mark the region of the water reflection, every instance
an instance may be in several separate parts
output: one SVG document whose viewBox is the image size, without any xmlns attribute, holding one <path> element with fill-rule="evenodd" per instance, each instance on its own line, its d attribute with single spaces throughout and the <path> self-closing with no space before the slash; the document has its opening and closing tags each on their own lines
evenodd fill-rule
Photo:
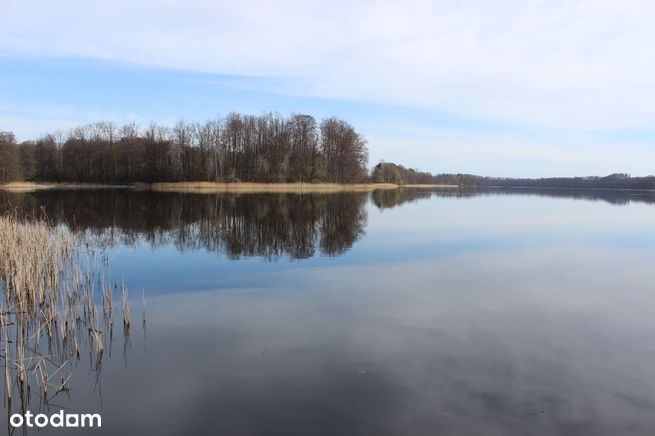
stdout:
<svg viewBox="0 0 655 436">
<path fill-rule="evenodd" d="M 654 434 L 655 427 L 655 330 L 652 261 L 655 254 L 653 194 L 592 191 L 487 190 L 478 191 L 410 190 L 334 195 L 188 195 L 129 192 L 98 193 L 78 192 L 42 193 L 4 197 L 24 210 L 38 212 L 42 204 L 54 219 L 99 236 L 113 234 L 136 246 L 114 258 L 112 276 L 125 276 L 128 288 L 147 291 L 149 328 L 146 348 L 143 334 L 134 335 L 128 366 L 120 359 L 104 359 L 102 406 L 89 398 L 95 383 L 84 371 L 75 372 L 70 407 L 73 411 L 103 411 L 103 427 L 96 434 L 176 435 L 181 434 L 303 435 L 307 434 L 576 435 Z M 261 262 L 246 256 L 261 256 L 278 262 Z M 287 261 L 312 256 L 299 263 Z"/>
<path fill-rule="evenodd" d="M 445 198 L 468 198 L 484 196 L 520 196 L 568 199 L 591 201 L 603 201 L 615 205 L 626 205 L 633 203 L 655 204 L 655 191 L 607 190 L 600 190 L 529 188 L 496 188 L 490 187 L 475 189 L 444 189 L 410 188 L 394 190 L 381 190 L 372 192 L 372 201 L 380 209 L 386 209 L 434 197 Z"/>
<path fill-rule="evenodd" d="M 596 190 L 543 188 L 539 189 L 533 188 L 483 188 L 475 191 L 474 195 L 516 195 L 536 197 L 544 197 L 590 201 L 601 201 L 616 205 L 624 206 L 633 203 L 655 204 L 655 191 L 633 190 L 604 190 L 600 189 Z"/>
<path fill-rule="evenodd" d="M 301 195 L 295 194 L 203 195 L 130 191 L 120 190 L 82 191 L 58 191 L 23 194 L 4 194 L 4 209 L 18 208 L 22 214 L 30 216 L 44 213 L 55 223 L 67 223 L 73 229 L 90 233 L 104 240 L 105 245 L 115 243 L 134 245 L 143 240 L 153 246 L 174 245 L 178 250 L 203 249 L 226 254 L 231 260 L 244 256 L 257 256 L 272 260 L 286 255 L 296 260 L 312 257 L 318 252 L 326 257 L 344 254 L 364 233 L 366 222 L 365 204 L 368 194 L 361 193 L 309 194 Z"/>
<path fill-rule="evenodd" d="M 74 230 L 88 233 L 99 239 L 104 246 L 119 244 L 135 246 L 144 241 L 153 247 L 173 245 L 179 250 L 195 250 L 202 249 L 224 254 L 231 259 L 254 256 L 272 260 L 285 256 L 295 259 L 306 259 L 316 255 L 335 256 L 344 254 L 365 234 L 367 219 L 366 203 L 369 195 L 372 203 L 379 209 L 383 210 L 434 198 L 461 199 L 494 196 L 519 196 L 601 201 L 616 205 L 627 205 L 633 203 L 655 204 L 655 192 L 633 191 L 487 188 L 476 190 L 446 189 L 411 189 L 381 190 L 370 193 L 296 194 L 188 194 L 122 190 L 107 190 L 93 191 L 83 190 L 41 191 L 30 193 L 11 193 L 0 191 L 0 211 L 18 209 L 26 216 L 38 216 L 45 214 L 56 223 L 66 223 Z"/>
</svg>

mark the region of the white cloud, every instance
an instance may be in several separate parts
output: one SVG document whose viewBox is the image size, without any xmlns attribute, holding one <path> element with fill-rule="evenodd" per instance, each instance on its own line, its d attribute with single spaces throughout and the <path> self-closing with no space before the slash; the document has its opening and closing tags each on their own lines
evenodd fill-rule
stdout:
<svg viewBox="0 0 655 436">
<path fill-rule="evenodd" d="M 234 2 L 141 0 L 115 0 L 111 2 L 14 0 L 0 6 L 0 52 L 7 54 L 99 58 L 159 67 L 226 74 L 299 77 L 298 86 L 284 91 L 298 94 L 381 102 L 436 109 L 459 115 L 524 123 L 533 125 L 596 129 L 646 127 L 655 122 L 655 51 L 651 46 L 655 38 L 655 3 L 649 0 L 493 1 L 323 1 L 311 2 L 290 0 L 278 2 L 259 0 Z"/>
</svg>

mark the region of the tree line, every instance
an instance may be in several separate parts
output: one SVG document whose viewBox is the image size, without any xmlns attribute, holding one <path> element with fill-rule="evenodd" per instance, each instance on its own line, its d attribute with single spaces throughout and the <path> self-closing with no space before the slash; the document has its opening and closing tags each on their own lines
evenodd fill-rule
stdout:
<svg viewBox="0 0 655 436">
<path fill-rule="evenodd" d="M 380 183 L 409 184 L 440 184 L 457 185 L 464 188 L 483 187 L 563 188 L 573 189 L 630 189 L 641 190 L 646 189 L 655 190 L 655 176 L 633 177 L 624 173 L 617 173 L 606 176 L 535 178 L 510 178 L 486 177 L 469 174 L 433 174 L 410 168 L 406 168 L 398 164 L 382 162 L 375 166 L 371 175 L 372 181 Z"/>
<path fill-rule="evenodd" d="M 475 186 L 476 176 L 465 174 L 434 174 L 416 169 L 408 168 L 398 164 L 385 162 L 381 162 L 373 168 L 371 175 L 371 180 L 375 183 L 391 183 L 400 185 L 411 184 L 421 184 L 456 185 L 464 187 L 471 187 Z"/>
<path fill-rule="evenodd" d="M 655 189 L 655 176 L 633 177 L 627 174 L 619 173 L 603 177 L 525 178 L 484 177 L 468 174 L 433 174 L 393 163 L 381 162 L 374 167 L 369 177 L 367 169 L 368 153 L 366 140 L 347 122 L 333 117 L 317 122 L 312 116 L 296 114 L 286 117 L 273 113 L 256 116 L 232 113 L 227 116 L 202 123 L 177 122 L 172 128 L 153 123 L 144 129 L 133 123 L 120 126 L 105 121 L 72 129 L 66 134 L 51 134 L 34 141 L 17 142 L 13 133 L 0 130 L 0 185 L 16 180 L 116 184 L 189 181 L 254 182 L 326 182 L 343 183 L 364 182 L 404 184 L 449 184 L 466 188 L 489 187 L 574 188 L 591 189 Z"/>
<path fill-rule="evenodd" d="M 333 117 L 317 122 L 312 116 L 297 114 L 286 117 L 272 113 L 256 116 L 232 113 L 227 116 L 202 123 L 177 122 L 172 128 L 153 123 L 144 129 L 133 123 L 120 126 L 107 122 L 100 122 L 72 129 L 66 134 L 51 134 L 37 140 L 17 143 L 12 132 L 0 132 L 0 183 L 20 180 L 118 184 L 144 182 L 211 181 L 236 182 L 319 182 L 352 183 L 366 180 L 368 155 L 366 140 L 347 122 Z"/>
<path fill-rule="evenodd" d="M 600 189 L 632 189 L 639 190 L 644 189 L 651 190 L 655 189 L 655 176 L 637 177 L 633 177 L 628 174 L 622 173 L 618 173 L 600 177 L 596 176 L 582 177 L 537 178 L 533 179 L 527 178 L 506 178 L 476 177 L 476 185 L 487 187 L 516 187 L 535 188 Z"/>
</svg>

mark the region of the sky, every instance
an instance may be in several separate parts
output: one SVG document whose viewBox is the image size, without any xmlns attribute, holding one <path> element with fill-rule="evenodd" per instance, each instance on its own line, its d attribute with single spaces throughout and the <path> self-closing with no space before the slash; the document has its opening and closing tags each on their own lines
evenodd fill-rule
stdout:
<svg viewBox="0 0 655 436">
<path fill-rule="evenodd" d="M 19 140 L 33 139 L 47 133 L 97 121 L 173 124 L 176 120 L 204 121 L 233 111 L 257 115 L 271 110 L 282 114 L 307 113 L 319 119 L 333 115 L 349 121 L 368 141 L 371 166 L 382 160 L 437 173 L 454 172 L 520 177 L 602 175 L 619 172 L 641 175 L 655 174 L 655 3 L 651 0 L 440 0 L 370 1 L 244 0 L 231 2 L 211 0 L 57 0 L 0 0 L 0 130 L 13 130 Z"/>
</svg>

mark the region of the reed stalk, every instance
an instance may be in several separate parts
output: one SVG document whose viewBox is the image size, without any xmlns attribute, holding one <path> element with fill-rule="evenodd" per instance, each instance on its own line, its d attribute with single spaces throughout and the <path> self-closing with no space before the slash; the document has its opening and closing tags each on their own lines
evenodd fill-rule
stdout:
<svg viewBox="0 0 655 436">
<path fill-rule="evenodd" d="M 20 220 L 15 214 L 0 216 L 0 354 L 3 376 L 5 401 L 10 405 L 12 398 L 19 398 L 23 410 L 32 397 L 30 393 L 36 389 L 41 394 L 36 396 L 47 402 L 60 392 L 67 390 L 74 362 L 80 359 L 80 344 L 88 343 L 93 368 L 99 372 L 106 339 L 110 339 L 113 326 L 114 303 L 112 288 L 106 281 L 107 257 L 101 247 L 94 246 L 82 235 L 73 233 L 67 226 L 54 226 L 45 219 Z M 130 316 L 126 287 L 121 284 L 121 299 L 124 329 L 129 332 Z M 60 382 L 54 383 L 55 375 L 67 369 L 69 374 L 59 374 Z M 103 328 L 111 333 L 103 336 Z M 96 302 L 96 294 L 101 301 Z"/>
</svg>

